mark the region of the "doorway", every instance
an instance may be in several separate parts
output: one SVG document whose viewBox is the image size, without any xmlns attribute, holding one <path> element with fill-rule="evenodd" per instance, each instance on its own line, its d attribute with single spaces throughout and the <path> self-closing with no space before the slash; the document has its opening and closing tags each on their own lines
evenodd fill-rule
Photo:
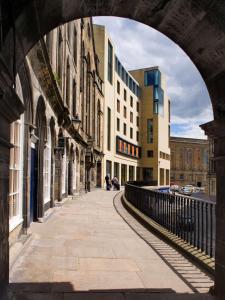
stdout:
<svg viewBox="0 0 225 300">
<path fill-rule="evenodd" d="M 37 152 L 35 148 L 31 148 L 31 166 L 30 185 L 30 223 L 37 220 L 37 182 L 38 184 L 37 177 L 38 168 L 37 157 Z"/>
</svg>

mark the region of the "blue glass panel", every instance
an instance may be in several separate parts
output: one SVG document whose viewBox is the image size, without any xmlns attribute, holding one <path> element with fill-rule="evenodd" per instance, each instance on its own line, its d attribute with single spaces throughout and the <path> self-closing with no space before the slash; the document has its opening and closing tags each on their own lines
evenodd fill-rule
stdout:
<svg viewBox="0 0 225 300">
<path fill-rule="evenodd" d="M 132 88 L 132 79 L 133 78 L 129 77 L 129 85 L 130 91 Z"/>
<path fill-rule="evenodd" d="M 157 86 L 161 86 L 161 74 L 159 70 L 155 70 L 154 73 L 154 85 Z"/>
</svg>

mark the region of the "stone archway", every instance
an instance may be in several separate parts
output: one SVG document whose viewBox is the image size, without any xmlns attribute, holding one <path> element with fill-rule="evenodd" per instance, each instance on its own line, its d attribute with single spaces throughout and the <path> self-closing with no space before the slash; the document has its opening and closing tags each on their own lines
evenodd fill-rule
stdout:
<svg viewBox="0 0 225 300">
<path fill-rule="evenodd" d="M 200 72 L 207 86 L 213 106 L 215 121 L 210 124 L 207 129 L 212 134 L 217 137 L 215 153 L 218 159 L 217 168 L 217 236 L 216 271 L 216 288 L 218 296 L 224 297 L 225 287 L 223 283 L 225 276 L 225 227 L 224 218 L 225 212 L 224 195 L 225 191 L 223 181 L 225 174 L 225 91 L 224 83 L 225 79 L 225 6 L 223 0 L 193 0 L 187 1 L 165 0 L 121 0 L 88 0 L 84 1 L 74 0 L 47 0 L 43 1 L 31 0 L 18 0 L 13 2 L 6 1 L 0 5 L 1 13 L 4 17 L 0 38 L 0 71 L 0 88 L 1 92 L 0 109 L 0 134 L 1 140 L 0 144 L 1 156 L 0 169 L 7 170 L 9 158 L 9 123 L 18 118 L 24 109 L 13 88 L 14 77 L 26 54 L 41 37 L 52 29 L 63 23 L 80 17 L 105 15 L 112 16 L 127 17 L 148 25 L 165 34 L 180 46 L 189 56 Z M 9 281 L 7 276 L 8 259 L 7 233 L 3 224 L 0 228 L 0 253 L 4 253 L 0 256 L 0 266 L 5 271 L 0 274 L 0 287 Z M 4 224 L 8 222 L 8 214 L 7 205 L 4 205 L 7 201 L 8 174 L 6 170 L 5 175 L 0 177 L 0 187 L 1 195 L 0 214 Z"/>
</svg>

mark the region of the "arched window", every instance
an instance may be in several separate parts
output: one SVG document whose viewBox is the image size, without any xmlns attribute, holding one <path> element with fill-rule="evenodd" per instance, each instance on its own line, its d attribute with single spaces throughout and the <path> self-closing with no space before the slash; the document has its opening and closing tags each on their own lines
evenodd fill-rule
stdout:
<svg viewBox="0 0 225 300">
<path fill-rule="evenodd" d="M 67 64 L 66 79 L 66 103 L 69 110 L 70 110 L 70 70 L 69 57 L 67 60 Z"/>
<path fill-rule="evenodd" d="M 76 27 L 74 27 L 74 42 L 73 40 L 74 44 L 74 61 L 77 66 L 77 34 Z"/>
<path fill-rule="evenodd" d="M 44 204 L 50 201 L 50 196 L 51 178 L 51 131 L 49 125 L 47 128 L 47 141 L 45 145 L 44 152 L 44 157 L 43 170 L 44 188 Z"/>
<path fill-rule="evenodd" d="M 57 55 L 57 81 L 60 86 L 61 88 L 62 86 L 62 69 L 63 53 L 63 49 L 62 36 L 61 31 L 62 30 L 58 29 L 57 46 L 57 52 L 58 50 Z"/>
</svg>

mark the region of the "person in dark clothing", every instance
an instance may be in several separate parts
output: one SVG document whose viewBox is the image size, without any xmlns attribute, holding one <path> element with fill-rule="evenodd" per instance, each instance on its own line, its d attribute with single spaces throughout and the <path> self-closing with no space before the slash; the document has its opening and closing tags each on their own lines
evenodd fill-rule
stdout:
<svg viewBox="0 0 225 300">
<path fill-rule="evenodd" d="M 106 186 L 106 190 L 109 191 L 110 189 L 110 174 L 108 174 L 105 176 Z"/>
</svg>

